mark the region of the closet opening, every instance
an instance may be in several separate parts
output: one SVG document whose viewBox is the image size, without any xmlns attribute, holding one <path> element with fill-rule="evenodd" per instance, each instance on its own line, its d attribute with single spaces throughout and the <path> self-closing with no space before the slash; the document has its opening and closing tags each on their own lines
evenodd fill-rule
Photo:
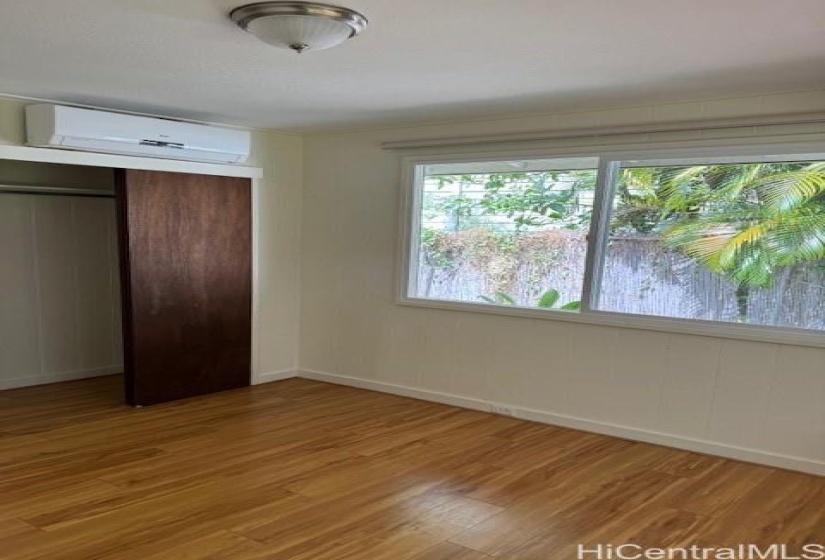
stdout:
<svg viewBox="0 0 825 560">
<path fill-rule="evenodd" d="M 0 159 L 0 343 L 0 406 L 5 408 L 19 404 L 24 393 L 20 388 L 38 386 L 36 390 L 25 391 L 26 399 L 41 398 L 59 405 L 62 398 L 88 392 L 88 398 L 101 404 L 121 404 L 123 400 L 123 347 L 114 170 L 109 168 Z"/>
</svg>

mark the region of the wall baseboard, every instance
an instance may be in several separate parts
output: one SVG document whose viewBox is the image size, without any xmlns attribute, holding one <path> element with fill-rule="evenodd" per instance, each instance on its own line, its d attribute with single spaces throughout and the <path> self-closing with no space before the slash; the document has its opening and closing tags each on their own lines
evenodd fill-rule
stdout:
<svg viewBox="0 0 825 560">
<path fill-rule="evenodd" d="M 476 410 L 508 415 L 516 418 L 654 444 L 743 461 L 818 475 L 825 476 L 825 463 L 810 459 L 773 453 L 757 449 L 740 447 L 727 444 L 636 428 L 507 404 L 373 380 L 369 380 L 324 372 L 309 370 L 298 370 L 297 377 L 370 390 Z"/>
<path fill-rule="evenodd" d="M 255 375 L 252 378 L 251 384 L 255 385 L 279 381 L 298 377 L 298 371 L 294 369 L 287 370 L 284 370 L 272 372 L 268 372 Z"/>
<path fill-rule="evenodd" d="M 89 378 L 119 374 L 123 372 L 123 365 L 115 365 L 102 368 L 95 369 L 39 375 L 6 379 L 0 379 L 0 390 L 10 389 L 63 382 Z"/>
</svg>

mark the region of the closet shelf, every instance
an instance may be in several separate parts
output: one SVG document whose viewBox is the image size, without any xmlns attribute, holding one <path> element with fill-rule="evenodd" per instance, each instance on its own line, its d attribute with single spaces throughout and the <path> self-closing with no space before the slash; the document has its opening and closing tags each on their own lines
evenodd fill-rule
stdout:
<svg viewBox="0 0 825 560">
<path fill-rule="evenodd" d="M 114 198 L 114 191 L 95 189 L 82 189 L 59 187 L 24 185 L 20 185 L 0 184 L 0 194 L 33 194 L 59 196 L 76 196 L 89 197 Z"/>
</svg>

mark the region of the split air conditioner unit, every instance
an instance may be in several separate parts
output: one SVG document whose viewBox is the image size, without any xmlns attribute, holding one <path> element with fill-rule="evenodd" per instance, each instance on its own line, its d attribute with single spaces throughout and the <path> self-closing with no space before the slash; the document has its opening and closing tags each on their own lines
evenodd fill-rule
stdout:
<svg viewBox="0 0 825 560">
<path fill-rule="evenodd" d="M 242 163 L 248 158 L 250 150 L 250 132 L 246 131 L 154 118 L 48 104 L 36 104 L 26 106 L 27 144 L 32 146 L 107 153 L 114 154 L 220 163 Z"/>
</svg>

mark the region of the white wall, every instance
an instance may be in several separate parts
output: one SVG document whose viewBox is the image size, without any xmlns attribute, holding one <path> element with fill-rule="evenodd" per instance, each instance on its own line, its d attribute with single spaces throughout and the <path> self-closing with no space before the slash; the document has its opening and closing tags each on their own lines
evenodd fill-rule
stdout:
<svg viewBox="0 0 825 560">
<path fill-rule="evenodd" d="M 298 367 L 301 277 L 301 220 L 303 168 L 303 139 L 299 136 L 257 131 L 253 133 L 253 153 L 248 164 L 264 168 L 264 178 L 260 183 L 255 202 L 255 222 L 257 242 L 254 257 L 257 274 L 255 318 L 256 346 L 254 360 L 258 383 L 295 375 Z"/>
<path fill-rule="evenodd" d="M 253 131 L 253 153 L 248 165 L 264 168 L 265 175 L 257 190 L 255 204 L 255 223 L 257 243 L 254 257 L 257 269 L 255 320 L 254 330 L 257 343 L 253 357 L 257 383 L 293 375 L 297 368 L 300 276 L 300 234 L 302 170 L 302 137 L 261 131 Z M 48 178 L 53 185 L 59 180 L 61 186 L 82 186 L 94 183 L 95 188 L 106 188 L 111 172 L 98 168 L 92 172 L 71 166 L 55 166 L 47 177 L 42 176 L 44 167 L 0 161 L 0 180 L 4 170 L 7 177 L 18 182 L 39 183 Z M 0 98 L 0 144 L 21 146 L 24 142 L 24 102 Z M 14 284 L 18 281 L 8 277 L 4 282 Z M 8 365 L 13 370 L 22 365 Z M 18 375 L 2 373 L 9 377 Z M 16 357 L 16 364 L 23 363 Z"/>
<path fill-rule="evenodd" d="M 503 133 L 825 110 L 825 91 L 560 115 L 530 116 L 461 123 L 336 133 L 308 136 L 304 145 L 303 282 L 300 362 L 304 375 L 489 409 L 494 402 L 526 417 L 825 474 L 825 350 L 774 344 L 453 311 L 403 307 L 393 303 L 397 247 L 400 155 L 380 149 L 383 141 Z"/>
</svg>

